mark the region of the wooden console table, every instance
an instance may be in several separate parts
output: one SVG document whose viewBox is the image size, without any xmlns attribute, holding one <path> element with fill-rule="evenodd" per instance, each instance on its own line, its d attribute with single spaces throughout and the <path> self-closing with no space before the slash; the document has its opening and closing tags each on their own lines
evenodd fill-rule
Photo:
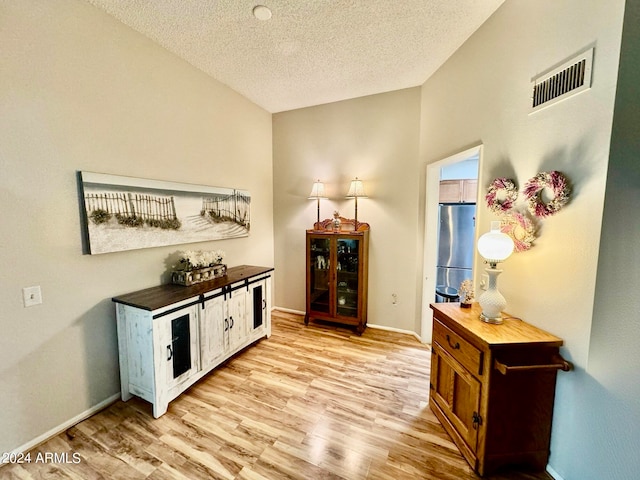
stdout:
<svg viewBox="0 0 640 480">
<path fill-rule="evenodd" d="M 476 302 L 471 308 L 460 308 L 460 303 L 437 303 L 431 305 L 434 315 L 429 405 L 473 469 L 482 476 L 506 465 L 525 465 L 537 470 L 544 470 L 548 462 L 551 427 L 557 370 L 569 371 L 573 366 L 561 357 L 559 350 L 563 340 L 521 320 L 507 319 L 500 325 L 489 324 L 479 320 L 481 309 Z"/>
<path fill-rule="evenodd" d="M 243 266 L 230 268 L 225 276 L 190 286 L 162 285 L 112 298 L 116 306 L 122 400 L 127 402 L 134 394 L 152 403 L 154 417 L 159 417 L 167 411 L 169 402 L 228 358 L 258 340 L 271 335 L 271 278 L 273 267 Z"/>
</svg>

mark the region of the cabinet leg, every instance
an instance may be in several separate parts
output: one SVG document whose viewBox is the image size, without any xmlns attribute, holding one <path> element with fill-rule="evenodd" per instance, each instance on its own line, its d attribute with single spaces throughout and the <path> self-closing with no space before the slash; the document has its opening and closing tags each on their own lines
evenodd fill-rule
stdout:
<svg viewBox="0 0 640 480">
<path fill-rule="evenodd" d="M 126 402 L 130 400 L 133 396 L 127 389 L 125 391 L 124 387 L 122 390 L 121 388 L 121 400 L 124 402 Z"/>
<path fill-rule="evenodd" d="M 154 418 L 158 418 L 166 413 L 168 409 L 168 403 L 154 403 L 153 406 L 153 416 Z"/>
<path fill-rule="evenodd" d="M 305 326 L 308 326 L 309 322 L 309 318 L 308 314 L 305 314 L 304 321 Z"/>
</svg>

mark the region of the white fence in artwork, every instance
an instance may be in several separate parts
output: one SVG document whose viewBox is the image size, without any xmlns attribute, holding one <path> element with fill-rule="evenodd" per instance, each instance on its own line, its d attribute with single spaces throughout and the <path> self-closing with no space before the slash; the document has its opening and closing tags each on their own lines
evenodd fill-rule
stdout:
<svg viewBox="0 0 640 480">
<path fill-rule="evenodd" d="M 149 195 L 129 193 L 111 193 L 89 194 L 85 194 L 85 207 L 88 215 L 95 211 L 101 210 L 113 215 L 131 218 L 138 218 L 145 221 L 164 221 L 177 219 L 175 205 L 173 197 L 160 197 Z"/>
<path fill-rule="evenodd" d="M 202 215 L 212 219 L 214 221 L 225 221 L 230 220 L 249 229 L 250 221 L 250 205 L 251 197 L 234 190 L 234 193 L 227 195 L 211 195 L 203 198 L 202 203 Z"/>
</svg>

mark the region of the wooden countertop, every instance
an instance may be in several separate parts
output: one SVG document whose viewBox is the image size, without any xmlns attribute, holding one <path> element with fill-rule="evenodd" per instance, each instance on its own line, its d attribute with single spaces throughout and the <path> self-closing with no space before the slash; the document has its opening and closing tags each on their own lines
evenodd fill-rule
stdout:
<svg viewBox="0 0 640 480">
<path fill-rule="evenodd" d="M 480 319 L 482 309 L 477 302 L 472 304 L 472 308 L 461 308 L 459 303 L 434 303 L 429 306 L 435 314 L 439 313 L 445 316 L 450 320 L 446 325 L 464 336 L 464 332 L 469 332 L 473 337 L 474 343 L 484 344 L 490 348 L 497 348 L 514 344 L 533 345 L 562 346 L 563 340 L 520 319 L 508 318 L 510 314 L 504 313 L 504 324 L 492 324 L 484 322 Z"/>
<path fill-rule="evenodd" d="M 186 286 L 171 284 L 156 286 L 111 298 L 113 302 L 119 303 L 151 311 L 221 288 L 230 284 L 273 271 L 273 267 L 264 267 L 256 266 L 242 265 L 227 269 L 227 275 L 190 286 Z"/>
</svg>

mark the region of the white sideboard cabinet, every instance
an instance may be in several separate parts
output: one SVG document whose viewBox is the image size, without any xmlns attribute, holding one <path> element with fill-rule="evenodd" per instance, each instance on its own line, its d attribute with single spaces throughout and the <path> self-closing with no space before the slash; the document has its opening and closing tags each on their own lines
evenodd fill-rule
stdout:
<svg viewBox="0 0 640 480">
<path fill-rule="evenodd" d="M 178 285 L 162 285 L 112 298 L 116 306 L 122 400 L 127 401 L 134 395 L 153 403 L 153 417 L 157 418 L 167 411 L 169 402 L 231 356 L 256 341 L 271 334 L 271 282 L 272 268 L 245 265 L 229 269 L 224 277 L 187 287 Z"/>
</svg>

